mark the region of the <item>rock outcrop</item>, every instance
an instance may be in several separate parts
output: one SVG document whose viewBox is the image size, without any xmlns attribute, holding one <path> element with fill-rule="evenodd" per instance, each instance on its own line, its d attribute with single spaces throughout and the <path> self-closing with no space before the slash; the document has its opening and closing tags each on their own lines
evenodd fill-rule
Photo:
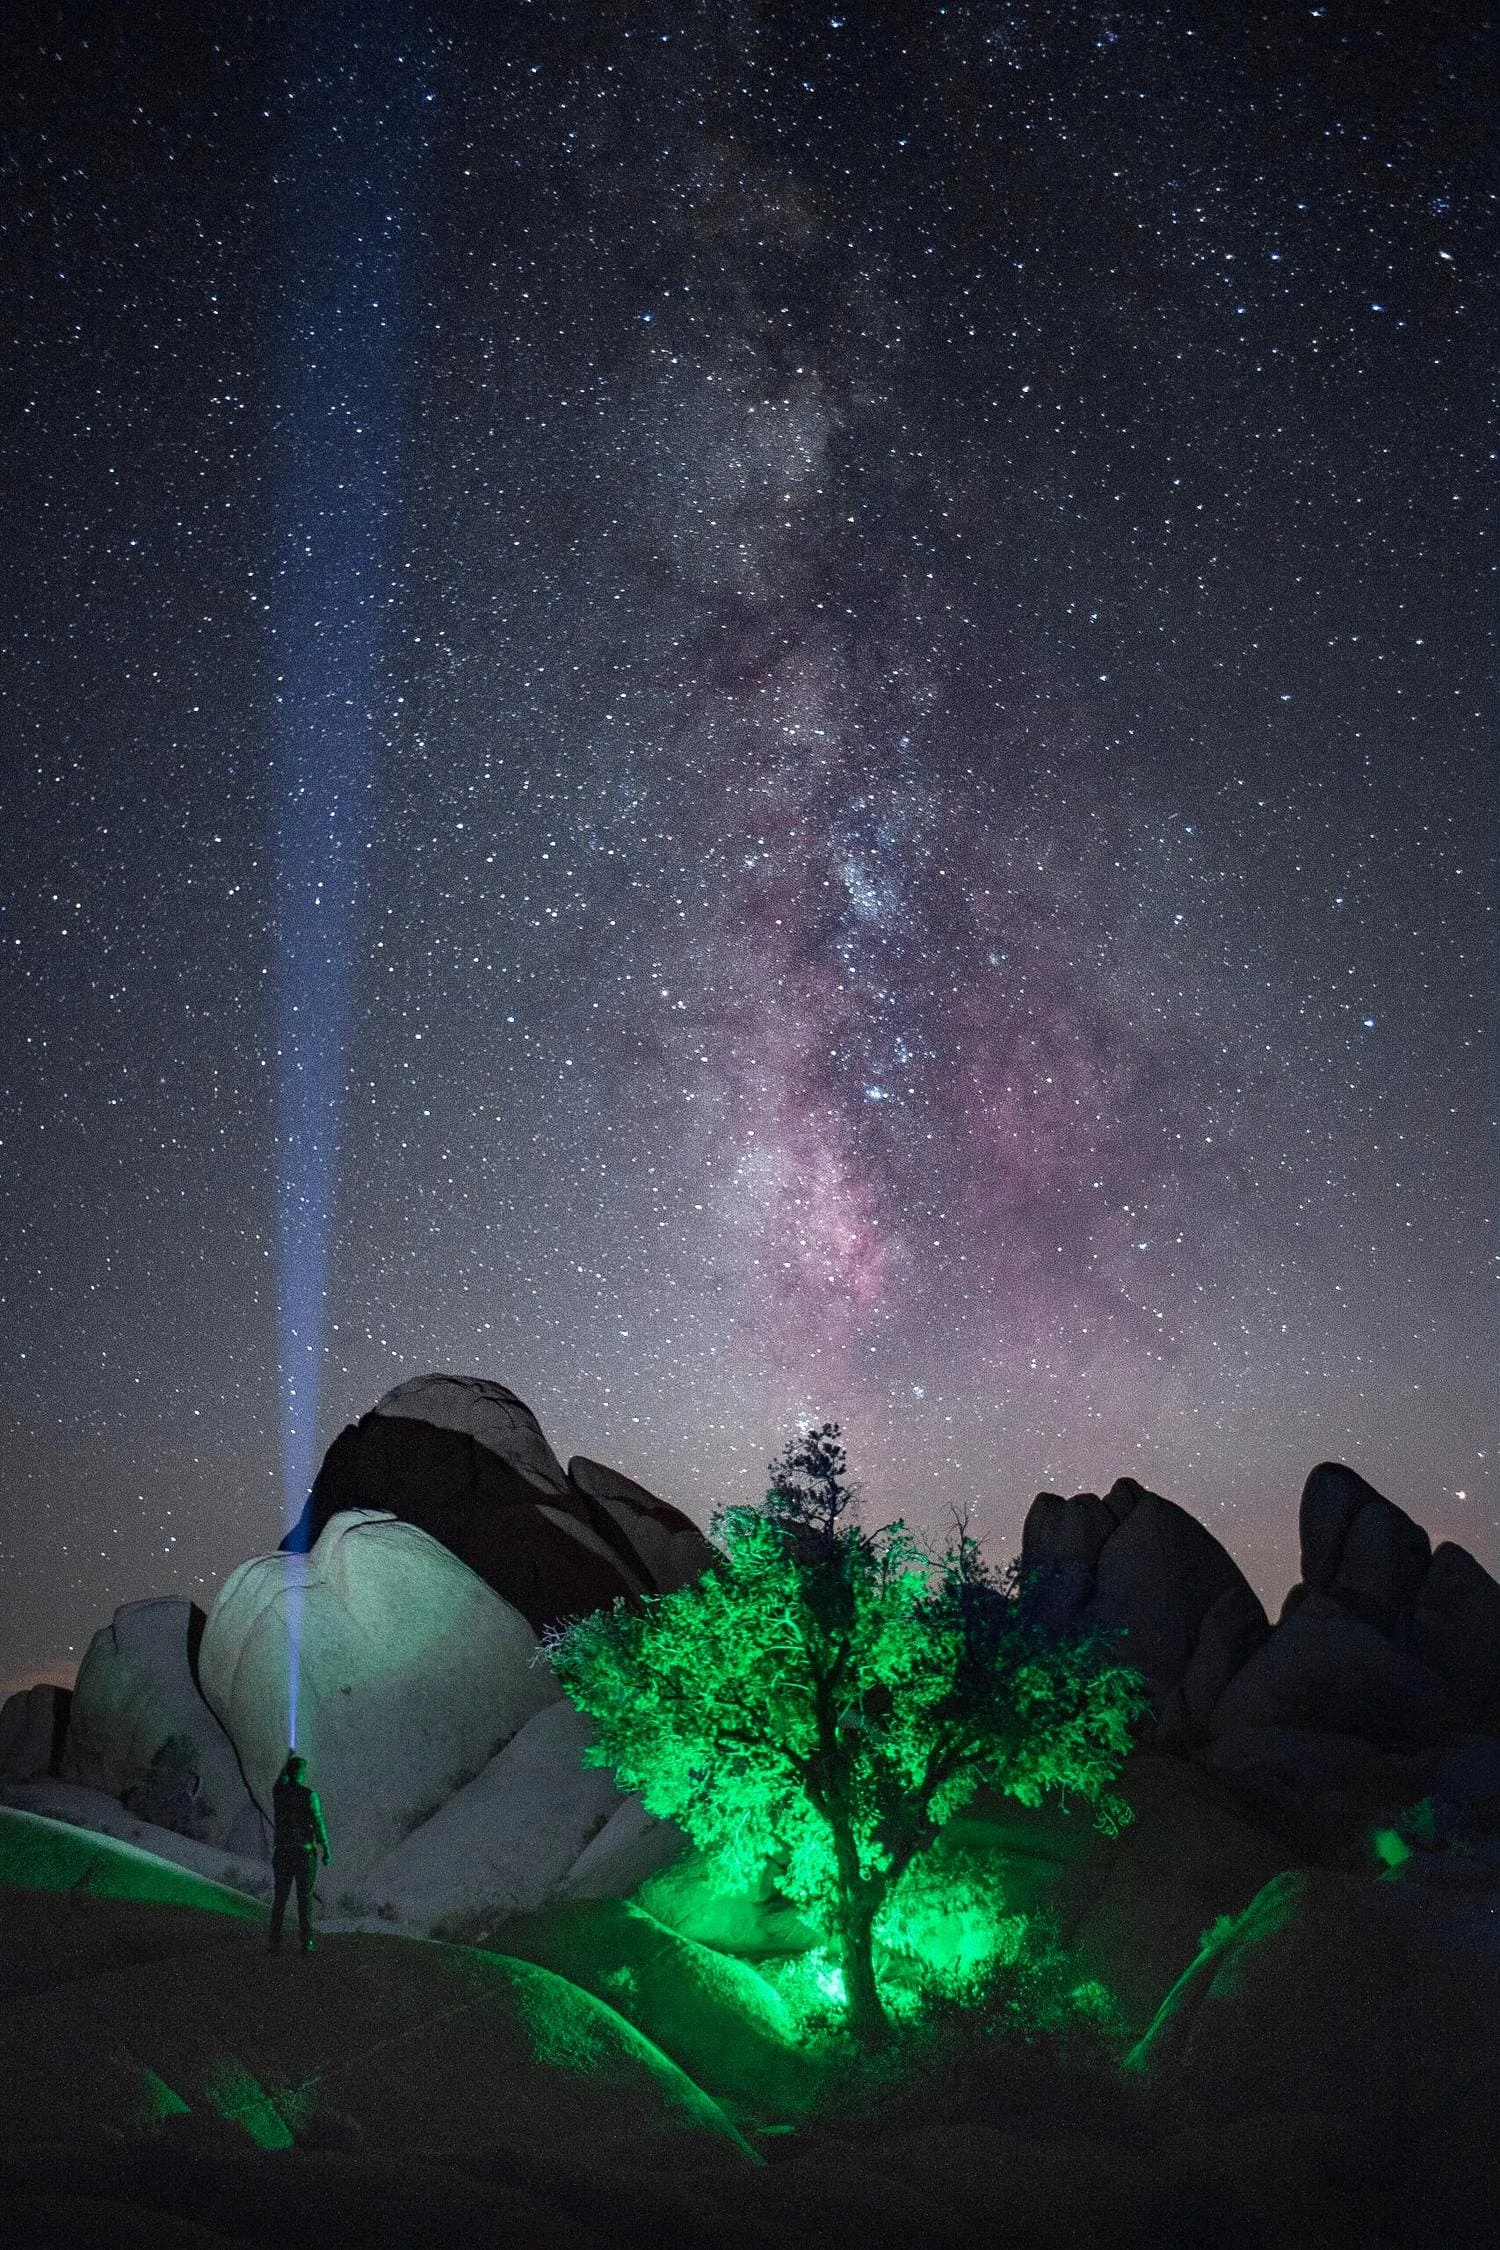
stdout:
<svg viewBox="0 0 1500 2250">
<path fill-rule="evenodd" d="M 800 2048 L 796 2024 L 771 1984 L 747 1963 L 695 1943 L 623 1900 L 568 1904 L 503 1925 L 492 1934 L 494 1950 L 543 1965 L 619 2009 L 715 2097 L 785 2118 L 806 2109 L 821 2076 L 817 2063 Z"/>
<path fill-rule="evenodd" d="M 1464 1728 L 1491 1723 L 1500 1709 L 1500 1587 L 1464 1549 L 1445 1542 L 1434 1554 L 1426 1531 L 1344 1463 L 1323 1462 L 1305 1480 L 1299 1515 L 1302 1579 L 1290 1590 L 1275 1629 L 1227 1686 L 1210 1722 L 1217 1737 L 1289 1728 L 1357 1739 L 1384 1750 L 1409 1753 L 1434 1747 Z"/>
<path fill-rule="evenodd" d="M 1459 1714 L 1454 1699 L 1438 1676 L 1333 1596 L 1312 1591 L 1288 1614 L 1225 1689 L 1213 1713 L 1213 1729 L 1219 1736 L 1243 1728 L 1304 1728 L 1358 1737 L 1383 1749 L 1411 1751 L 1438 1741 L 1456 1726 Z"/>
<path fill-rule="evenodd" d="M 1160 1740 L 1201 1730 L 1228 1682 L 1270 1630 L 1263 1607 L 1236 1564 L 1209 1530 L 1185 1510 L 1128 1478 L 1120 1478 L 1105 1496 L 1041 1494 L 1034 1500 L 1023 1530 L 1022 1567 L 1036 1598 L 1059 1624 L 1092 1624 L 1121 1633 L 1121 1657 L 1143 1672 L 1152 1697 Z"/>
<path fill-rule="evenodd" d="M 593 1508 L 603 1508 L 629 1548 L 630 1567 L 645 1579 L 647 1590 L 666 1594 L 697 1581 L 714 1556 L 701 1530 L 680 1512 L 622 1473 L 582 1456 L 573 1456 L 568 1465 L 569 1486 Z"/>
<path fill-rule="evenodd" d="M 582 1901 L 627 1898 L 684 1852 L 687 1843 L 682 1831 L 673 1824 L 650 1815 L 637 1795 L 623 1798 L 599 1832 L 589 1841 L 560 1886 L 561 1897 Z"/>
<path fill-rule="evenodd" d="M 0 1709 L 0 1784 L 41 1779 L 57 1773 L 63 1750 L 71 1702 L 71 1691 L 46 1682 L 10 1694 Z"/>
<path fill-rule="evenodd" d="M 1299 1517 L 1302 1583 L 1288 1598 L 1293 1608 L 1310 1593 L 1319 1593 L 1389 1637 L 1413 1606 L 1430 1565 L 1431 1547 L 1427 1532 L 1344 1463 L 1322 1462 L 1309 1473 L 1301 1498 Z"/>
<path fill-rule="evenodd" d="M 1500 1586 L 1464 1548 L 1446 1541 L 1436 1548 L 1409 1612 L 1407 1644 L 1413 1654 L 1446 1682 L 1468 1725 L 1500 1730 Z"/>
<path fill-rule="evenodd" d="M 239 1927 L 224 1914 L 214 1944 L 32 1992 L 9 2003 L 0 2055 L 0 2156 L 5 2162 L 4 2217 L 11 2220 L 17 2155 L 47 2143 L 67 2145 L 77 2180 L 101 2146 L 174 2118 L 197 2129 L 189 2150 L 232 2151 L 241 2169 L 224 2184 L 223 2225 L 185 2227 L 158 2207 L 151 2222 L 105 2229 L 75 2208 L 44 2230 L 18 2223 L 3 2230 L 11 2242 L 133 2241 L 244 2238 L 244 2212 L 267 2194 L 252 2164 L 258 2148 L 291 2165 L 302 2138 L 310 2160 L 292 2184 L 299 2222 L 277 2216 L 275 2240 L 380 2245 L 414 2242 L 522 2241 L 581 2246 L 599 2239 L 592 2227 L 554 2223 L 521 2192 L 507 2211 L 477 2215 L 446 2200 L 431 2154 L 439 2149 L 482 2169 L 499 2163 L 526 2179 L 587 2157 L 605 2179 L 649 2153 L 668 2166 L 727 2160 L 751 2174 L 750 2150 L 717 2104 L 613 2009 L 544 1967 L 460 1948 L 350 1935 L 329 1940 L 314 1962 L 266 1956 L 261 1928 Z M 377 2161 L 357 2196 L 348 2164 L 328 2165 L 314 2122 L 325 2107 Z M 422 2179 L 422 2215 L 387 2224 L 389 2205 L 409 2167 Z M 183 2162 L 167 2144 L 152 2171 L 173 2180 Z M 179 2196 L 192 2197 L 201 2175 L 189 2157 Z"/>
<path fill-rule="evenodd" d="M 59 1778 L 124 1800 L 137 1798 L 141 1818 L 217 1846 L 223 1846 L 251 1804 L 233 1745 L 200 1691 L 195 1664 L 205 1618 L 198 1606 L 175 1596 L 122 1605 L 91 1642 L 75 1682 Z"/>
<path fill-rule="evenodd" d="M 1280 1872 L 1241 1912 L 1210 1931 L 1198 1956 L 1172 1990 L 1133 2059 L 1185 2103 L 1210 2116 L 1260 2116 L 1277 2109 L 1401 2121 L 1404 2132 L 1446 2124 L 1459 2112 L 1490 2125 L 1500 2093 L 1500 2055 L 1493 2032 L 1500 2005 L 1500 1953 L 1494 1946 L 1487 1905 L 1431 1895 L 1422 1889 L 1319 1868 Z"/>
<path fill-rule="evenodd" d="M 529 1620 L 536 1631 L 628 1596 L 664 1591 L 693 1579 L 712 1557 L 707 1542 L 689 1519 L 624 1476 L 580 1458 L 564 1473 L 529 1409 L 513 1393 L 494 1383 L 434 1375 L 400 1385 L 332 1442 L 300 1522 L 283 1545 L 306 1552 L 336 1513 L 374 1509 L 392 1514 L 432 1535 Z"/>
<path fill-rule="evenodd" d="M 143 1855 L 143 1869 L 165 1861 L 245 1897 L 270 1900 L 273 1875 L 256 1830 L 252 1849 L 218 1848 L 133 1814 L 114 1796 L 69 1782 L 46 1780 L 7 1786 L 3 1793 L 4 1808 L 101 1837 L 111 1838 Z"/>
<path fill-rule="evenodd" d="M 330 1828 L 335 1858 L 329 1887 L 335 1895 L 358 1886 L 363 1875 L 477 1774 L 536 1711 L 561 1695 L 527 1619 L 433 1537 L 388 1515 L 341 1513 L 328 1522 L 309 1554 L 278 1552 L 245 1562 L 226 1582 L 208 1619 L 198 1660 L 204 1693 L 233 1739 L 255 1800 L 265 1812 L 293 1730 L 293 1684 L 297 1695 L 296 1740 L 308 1755 Z"/>
<path fill-rule="evenodd" d="M 368 1872 L 361 1887 L 376 1916 L 426 1934 L 439 1930 L 476 1940 L 481 1926 L 511 1915 L 533 1913 L 557 1895 L 576 1860 L 624 1800 L 607 1771 L 582 1764 L 593 1731 L 569 1702 L 561 1701 L 539 1710 L 471 1782 Z"/>
<path fill-rule="evenodd" d="M 1193 1956 L 1202 1933 L 1219 1916 L 1243 1911 L 1263 1885 L 1286 1864 L 1284 1844 L 1260 1826 L 1233 1793 L 1187 1759 L 1138 1750 L 1128 1761 L 1116 1785 L 1132 1808 L 1133 1818 L 1116 1839 L 1089 1832 L 1085 1814 L 1086 1847 L 1063 1875 L 1052 1896 L 1077 1973 L 1097 1977 L 1109 1990 L 1131 2029 L 1144 2031 L 1176 1976 Z"/>
</svg>

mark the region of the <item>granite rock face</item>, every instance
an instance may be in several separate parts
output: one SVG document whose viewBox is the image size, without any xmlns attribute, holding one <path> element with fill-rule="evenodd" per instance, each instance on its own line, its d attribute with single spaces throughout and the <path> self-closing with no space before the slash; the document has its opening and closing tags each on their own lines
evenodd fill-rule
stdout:
<svg viewBox="0 0 1500 2250">
<path fill-rule="evenodd" d="M 1500 1955 L 1472 1903 L 1319 1867 L 1280 1872 L 1238 1915 L 1217 1927 L 1163 2005 L 1135 2060 L 1204 2114 L 1264 2116 L 1276 2109 L 1401 2121 L 1403 2130 L 1446 2124 L 1458 2108 L 1491 2126 L 1500 2087 L 1500 2053 L 1493 2030 L 1500 2003 Z"/>
<path fill-rule="evenodd" d="M 1268 1634 L 1266 1612 L 1241 1572 L 1212 1533 L 1185 1510 L 1128 1478 L 1120 1478 L 1106 1496 L 1040 1494 L 1029 1512 L 1023 1532 L 1022 1567 L 1045 1610 L 1060 1624 L 1090 1624 L 1120 1632 L 1122 1658 L 1144 1673 L 1164 1739 L 1203 1728 L 1225 1686 Z"/>
<path fill-rule="evenodd" d="M 666 1594 L 695 1582 L 713 1559 L 713 1551 L 699 1528 L 678 1510 L 618 1471 L 579 1455 L 568 1463 L 569 1485 L 592 1507 L 602 1508 L 629 1547 L 631 1567 L 645 1580 L 647 1590 Z"/>
<path fill-rule="evenodd" d="M 336 1513 L 376 1508 L 430 1533 L 538 1630 L 607 1605 L 617 1597 L 664 1591 L 694 1578 L 712 1557 L 706 1541 L 688 1518 L 618 1473 L 581 1459 L 565 1474 L 524 1402 L 498 1384 L 433 1375 L 400 1386 L 335 1440 L 325 1457 L 302 1519 L 283 1545 L 305 1552 Z"/>
<path fill-rule="evenodd" d="M 575 1861 L 559 1890 L 563 1898 L 587 1901 L 626 1898 L 685 1851 L 687 1839 L 673 1823 L 649 1815 L 638 1795 L 623 1798 Z"/>
<path fill-rule="evenodd" d="M 71 1703 L 71 1691 L 48 1683 L 41 1683 L 12 1693 L 0 1708 L 0 1783 L 34 1781 L 55 1774 L 61 1759 Z"/>
<path fill-rule="evenodd" d="M 1436 1548 L 1409 1613 L 1406 1640 L 1411 1652 L 1446 1682 L 1469 1725 L 1500 1729 L 1500 1586 L 1464 1548 L 1446 1541 Z"/>
<path fill-rule="evenodd" d="M 255 1799 L 265 1813 L 291 1737 L 291 1682 L 297 1679 L 297 1737 L 322 1800 L 334 1851 L 331 1893 L 357 1887 L 364 1874 L 476 1775 L 535 1712 L 561 1695 L 528 1621 L 434 1538 L 388 1515 L 341 1513 L 329 1521 L 309 1554 L 278 1552 L 245 1562 L 226 1582 L 207 1621 L 199 1659 L 203 1690 L 233 1739 Z"/>
<path fill-rule="evenodd" d="M 1212 1722 L 1216 1735 L 1244 1728 L 1304 1728 L 1359 1738 L 1385 1750 L 1412 1751 L 1436 1743 L 1455 1728 L 1461 1715 L 1450 1691 L 1436 1674 L 1332 1595 L 1308 1592 L 1226 1687 L 1215 1708 Z"/>
<path fill-rule="evenodd" d="M 473 1780 L 367 1873 L 361 1888 L 377 1914 L 428 1934 L 443 1924 L 473 1925 L 482 1920 L 533 1912 L 553 1899 L 584 1849 L 625 1801 L 607 1770 L 583 1765 L 582 1754 L 592 1739 L 591 1728 L 570 1703 L 563 1700 L 539 1710 Z"/>
<path fill-rule="evenodd" d="M 1299 1526 L 1303 1590 L 1324 1595 L 1389 1636 L 1415 1603 L 1432 1559 L 1427 1532 L 1344 1463 L 1322 1462 L 1309 1473 L 1300 1501 Z"/>
<path fill-rule="evenodd" d="M 175 1596 L 121 1605 L 110 1624 L 95 1635 L 81 1665 L 73 1694 L 59 1778 L 124 1800 L 140 1795 L 140 1817 L 216 1846 L 223 1845 L 251 1802 L 233 1745 L 198 1687 L 196 1657 L 205 1618 L 196 1605 Z"/>
</svg>

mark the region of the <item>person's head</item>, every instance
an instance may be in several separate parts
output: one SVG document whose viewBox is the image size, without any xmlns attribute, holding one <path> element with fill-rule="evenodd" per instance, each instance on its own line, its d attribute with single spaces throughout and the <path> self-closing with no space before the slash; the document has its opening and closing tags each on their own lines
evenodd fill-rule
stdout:
<svg viewBox="0 0 1500 2250">
<path fill-rule="evenodd" d="M 290 1750 L 283 1768 L 282 1778 L 295 1782 L 301 1781 L 305 1773 L 307 1761 L 303 1755 L 295 1750 Z"/>
</svg>

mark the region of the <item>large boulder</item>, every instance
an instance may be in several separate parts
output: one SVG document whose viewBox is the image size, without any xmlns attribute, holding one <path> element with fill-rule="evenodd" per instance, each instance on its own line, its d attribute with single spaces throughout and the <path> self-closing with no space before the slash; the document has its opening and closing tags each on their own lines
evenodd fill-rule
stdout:
<svg viewBox="0 0 1500 2250">
<path fill-rule="evenodd" d="M 135 1803 L 141 1817 L 219 1847 L 225 1843 L 251 1805 L 234 1747 L 200 1690 L 196 1662 L 205 1617 L 197 1605 L 176 1596 L 124 1604 L 90 1642 L 74 1687 L 59 1775 L 63 1780 Z"/>
<path fill-rule="evenodd" d="M 433 1374 L 399 1386 L 332 1442 L 300 1521 L 282 1545 L 297 1552 L 310 1548 L 336 1513 L 378 1510 L 420 1527 L 446 1547 L 540 1630 L 607 1605 L 620 1596 L 635 1598 L 685 1583 L 705 1567 L 712 1551 L 690 1520 L 628 1479 L 588 1461 L 575 1461 L 576 1478 L 564 1472 L 525 1404 L 499 1384 Z"/>
<path fill-rule="evenodd" d="M 586 1846 L 624 1802 L 608 1771 L 582 1763 L 593 1731 L 571 1704 L 563 1700 L 538 1710 L 481 1772 L 374 1867 L 362 1883 L 366 1901 L 380 1917 L 426 1934 L 443 1927 L 443 1933 L 487 1943 L 486 1927 L 509 1915 L 533 1913 L 556 1896 Z"/>
<path fill-rule="evenodd" d="M 1322 1594 L 1389 1636 L 1415 1603 L 1432 1559 L 1428 1533 L 1344 1463 L 1322 1462 L 1311 1471 L 1303 1488 L 1299 1514 L 1302 1584 L 1304 1592 Z"/>
<path fill-rule="evenodd" d="M 292 1739 L 307 1753 L 331 1832 L 335 1872 L 330 1890 L 357 1889 L 362 1876 L 478 1773 L 536 1711 L 561 1695 L 527 1619 L 433 1537 L 388 1515 L 342 1513 L 329 1521 L 309 1554 L 278 1552 L 246 1561 L 226 1582 L 208 1618 L 198 1659 L 204 1692 L 233 1739 L 256 1802 L 269 1813 L 272 1787 Z"/>
<path fill-rule="evenodd" d="M 1263 1607 L 1239 1569 L 1212 1533 L 1182 1508 L 1128 1478 L 1119 1478 L 1106 1496 L 1039 1494 L 1023 1527 L 1022 1568 L 1034 1598 L 1061 1624 L 1092 1624 L 1122 1633 L 1121 1655 L 1146 1676 L 1162 1739 L 1202 1728 L 1225 1686 L 1265 1637 L 1269 1628 Z"/>
<path fill-rule="evenodd" d="M 505 1387 L 488 1379 L 432 1373 L 399 1383 L 379 1400 L 373 1412 L 383 1417 L 416 1421 L 470 1437 L 514 1470 L 517 1475 L 545 1497 L 561 1497 L 567 1490 L 567 1477 L 529 1406 Z"/>
<path fill-rule="evenodd" d="M 713 1550 L 698 1527 L 680 1512 L 622 1473 L 584 1457 L 575 1455 L 568 1463 L 569 1486 L 594 1508 L 602 1508 L 628 1544 L 631 1568 L 646 1578 L 648 1590 L 666 1594 L 694 1583 L 713 1560 Z"/>
<path fill-rule="evenodd" d="M 1457 1724 L 1459 1713 L 1453 1696 L 1437 1675 L 1330 1594 L 1310 1591 L 1282 1620 L 1223 1691 L 1212 1715 L 1212 1730 L 1218 1737 L 1245 1729 L 1303 1728 L 1357 1737 L 1382 1749 L 1413 1752 L 1440 1742 Z"/>
<path fill-rule="evenodd" d="M 587 1901 L 627 1898 L 686 1850 L 687 1838 L 673 1823 L 649 1815 L 638 1795 L 623 1798 L 599 1832 L 588 1842 L 559 1888 L 561 1898 Z"/>
<path fill-rule="evenodd" d="M 1446 1541 L 1435 1549 L 1410 1611 L 1407 1641 L 1412 1653 L 1448 1683 L 1469 1724 L 1500 1729 L 1500 1586 L 1465 1549 Z"/>
<path fill-rule="evenodd" d="M 57 1773 L 65 1741 L 72 1691 L 46 1682 L 12 1693 L 0 1708 L 0 1782 L 25 1782 Z"/>
<path fill-rule="evenodd" d="M 1129 2027 L 1141 2032 L 1197 1951 L 1202 1932 L 1220 1916 L 1238 1914 L 1286 1863 L 1285 1847 L 1249 1816 L 1230 1791 L 1186 1760 L 1137 1750 L 1126 1763 L 1117 1783 L 1134 1816 L 1117 1836 L 1097 1833 L 1061 1876 L 1051 1894 L 1075 1968 L 1108 1988 Z"/>
<path fill-rule="evenodd" d="M 624 1900 L 567 1903 L 499 1927 L 492 1938 L 495 1951 L 545 1966 L 614 2007 L 714 2097 L 759 2114 L 795 2115 L 807 2108 L 827 2069 L 800 2044 L 798 2024 L 771 1983 L 750 1964 L 697 1944 Z"/>
<path fill-rule="evenodd" d="M 1239 1913 L 1208 1933 L 1201 1951 L 1166 2000 L 1133 2059 L 1178 2100 L 1217 2116 L 1258 2116 L 1278 2109 L 1400 2123 L 1405 2132 L 1470 2120 L 1490 2132 L 1500 2088 L 1500 2052 L 1493 2029 L 1500 2012 L 1500 1948 L 1494 1943 L 1492 1899 L 1448 1899 L 1419 1884 L 1395 1883 L 1322 1869 L 1300 1869 L 1280 1873 Z"/>
</svg>

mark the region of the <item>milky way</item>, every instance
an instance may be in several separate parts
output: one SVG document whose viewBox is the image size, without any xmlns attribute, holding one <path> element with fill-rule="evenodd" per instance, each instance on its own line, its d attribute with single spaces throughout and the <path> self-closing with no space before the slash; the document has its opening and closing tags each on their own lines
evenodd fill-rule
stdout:
<svg viewBox="0 0 1500 2250">
<path fill-rule="evenodd" d="M 7 431 L 4 1469 L 0 1672 L 68 1658 L 120 1599 L 214 1586 L 277 1535 L 289 1152 L 286 961 L 334 962 L 347 997 L 311 977 L 317 1059 L 343 1088 L 322 1333 L 319 1443 L 401 1377 L 435 1366 L 497 1376 L 533 1404 L 555 1446 L 614 1462 L 699 1515 L 750 1492 L 799 1414 L 840 1417 L 871 1507 L 937 1531 L 957 1508 L 1005 1555 L 1033 1490 L 1137 1474 L 1202 1515 L 1272 1595 L 1294 1574 L 1296 1492 L 1315 1459 L 1346 1457 L 1430 1527 L 1497 1563 L 1491 1250 L 1493 838 L 1478 567 L 1485 285 L 1477 25 L 1465 11 L 1024 7 L 618 9 L 580 5 L 274 10 L 22 10 L 11 38 L 4 242 L 20 284 Z M 337 771 L 298 720 L 286 686 L 360 703 L 358 756 Z M 298 939 L 289 900 L 327 868 L 357 872 L 338 942 Z M 316 786 L 304 845 L 289 811 L 299 756 Z"/>
</svg>

